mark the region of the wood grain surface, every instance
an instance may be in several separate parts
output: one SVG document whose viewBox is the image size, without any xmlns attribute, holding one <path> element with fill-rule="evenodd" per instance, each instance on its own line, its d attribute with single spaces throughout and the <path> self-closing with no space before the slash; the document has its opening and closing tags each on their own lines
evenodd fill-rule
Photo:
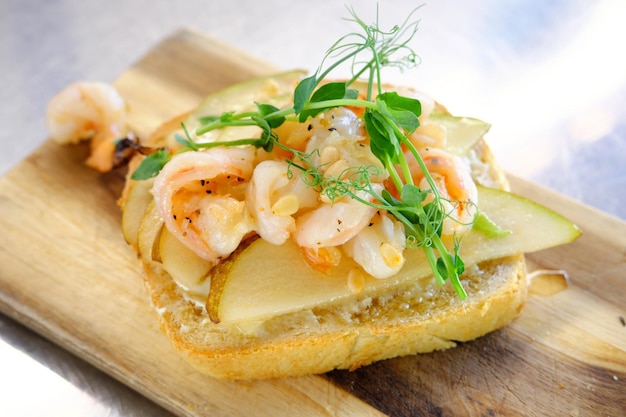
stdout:
<svg viewBox="0 0 626 417">
<path fill-rule="evenodd" d="M 626 407 L 626 223 L 524 181 L 512 177 L 513 190 L 561 212 L 579 225 L 584 234 L 576 243 L 526 256 L 531 269 L 565 270 L 569 277 L 566 288 L 550 296 L 532 293 L 521 316 L 507 328 L 447 351 L 383 361 L 353 372 L 337 371 L 321 376 L 250 382 L 221 382 L 197 373 L 179 358 L 159 330 L 156 314 L 152 311 L 140 277 L 137 261 L 123 240 L 120 229 L 121 216 L 115 202 L 122 184 L 122 173 L 98 174 L 84 167 L 85 146 L 64 147 L 48 142 L 0 180 L 0 306 L 1 310 L 180 416 L 277 416 L 281 415 L 378 416 L 451 416 L 474 415 L 503 416 L 622 416 Z M 275 68 L 195 31 L 183 30 L 172 35 L 118 78 L 116 85 L 130 105 L 130 127 L 141 138 L 166 119 L 194 107 L 206 94 L 238 81 L 273 72 Z"/>
</svg>

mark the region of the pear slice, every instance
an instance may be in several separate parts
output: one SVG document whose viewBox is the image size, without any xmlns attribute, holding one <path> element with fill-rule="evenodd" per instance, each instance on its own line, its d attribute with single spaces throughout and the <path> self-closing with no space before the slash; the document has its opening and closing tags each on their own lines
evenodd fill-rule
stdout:
<svg viewBox="0 0 626 417">
<path fill-rule="evenodd" d="M 210 272 L 210 284 L 208 298 L 206 298 L 206 306 L 209 317 L 214 323 L 220 323 L 219 311 L 222 293 L 227 284 L 227 282 L 231 276 L 230 270 L 238 261 L 240 255 L 247 250 L 250 246 L 256 242 L 268 242 L 262 241 L 258 236 L 254 236 L 242 241 L 236 250 L 227 258 L 214 267 Z M 274 245 L 268 244 L 271 250 Z M 268 247 L 262 243 L 261 244 L 264 248 Z M 253 257 L 248 260 L 254 262 Z M 282 245 L 277 247 L 282 248 Z M 246 257 L 250 255 L 247 253 Z"/>
<path fill-rule="evenodd" d="M 302 259 L 299 248 L 291 241 L 277 247 L 259 239 L 231 256 L 221 268 L 213 270 L 211 279 L 216 283 L 210 287 L 215 292 L 207 307 L 213 320 L 225 323 L 234 323 L 261 320 L 287 313 L 339 301 L 353 296 L 347 286 L 346 278 L 350 270 L 358 266 L 345 255 L 340 264 L 328 275 L 313 270 Z M 576 239 L 580 233 L 579 229 L 565 218 L 545 207 L 517 195 L 494 189 L 480 188 L 479 193 L 480 208 L 491 220 L 510 233 L 502 237 L 490 238 L 480 232 L 472 231 L 464 235 L 461 246 L 461 255 L 467 266 L 484 261 L 524 252 L 531 252 L 570 242 Z M 377 292 L 411 280 L 430 279 L 431 271 L 422 250 L 407 250 L 405 267 L 396 275 L 388 279 L 380 280 L 366 276 L 363 292 Z"/>
<path fill-rule="evenodd" d="M 168 231 L 158 213 L 154 201 L 150 201 L 147 205 L 144 215 L 139 226 L 137 238 L 137 247 L 140 258 L 146 262 L 153 261 L 159 262 L 171 277 L 177 282 L 190 298 L 196 299 L 201 303 L 205 303 L 208 289 L 206 281 L 207 274 L 212 267 L 212 263 L 198 256 Z"/>
<path fill-rule="evenodd" d="M 130 184 L 123 211 L 122 218 L 122 229 L 123 235 L 127 243 L 133 246 L 137 245 L 138 234 L 140 225 L 148 205 L 153 199 L 150 189 L 154 180 L 146 180 L 144 181 L 134 181 Z"/>
<path fill-rule="evenodd" d="M 163 266 L 176 282 L 186 289 L 191 290 L 200 285 L 213 265 L 212 262 L 199 257 L 190 249 L 164 227 L 160 234 L 159 243 L 159 255 Z"/>
<path fill-rule="evenodd" d="M 292 102 L 292 96 L 294 89 L 306 71 L 294 70 L 235 84 L 208 96 L 204 100 L 188 117 L 184 123 L 187 130 L 192 138 L 200 143 L 228 141 L 248 137 L 259 137 L 260 129 L 254 126 L 240 127 L 232 127 L 215 130 L 199 135 L 195 134 L 197 128 L 202 127 L 201 118 L 209 116 L 219 116 L 226 112 L 233 112 L 237 113 L 256 110 L 256 103 L 270 104 L 280 108 Z M 166 142 L 172 146 L 176 143 L 175 134 L 182 134 L 182 129 L 170 133 Z"/>
<path fill-rule="evenodd" d="M 447 137 L 446 150 L 460 156 L 466 154 L 491 128 L 490 124 L 479 119 L 473 118 L 453 116 L 440 110 L 435 109 L 429 117 L 429 120 L 443 125 L 446 129 Z"/>
<path fill-rule="evenodd" d="M 139 226 L 137 237 L 137 249 L 140 258 L 147 261 L 160 261 L 159 246 L 160 236 L 164 227 L 164 223 L 159 215 L 153 200 L 151 200 L 147 206 L 143 217 Z"/>
</svg>

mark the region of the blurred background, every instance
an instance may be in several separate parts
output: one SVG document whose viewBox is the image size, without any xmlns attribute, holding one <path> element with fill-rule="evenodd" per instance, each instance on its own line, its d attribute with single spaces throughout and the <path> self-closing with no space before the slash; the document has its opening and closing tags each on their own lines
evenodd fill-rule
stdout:
<svg viewBox="0 0 626 417">
<path fill-rule="evenodd" d="M 435 0 L 424 3 L 414 16 L 422 21 L 412 46 L 422 59 L 418 68 L 408 73 L 389 72 L 389 81 L 412 85 L 431 94 L 454 114 L 480 118 L 493 124 L 487 139 L 506 170 L 626 220 L 623 190 L 626 186 L 626 56 L 622 42 L 626 39 L 626 0 Z M 313 2 L 233 0 L 131 0 L 127 1 L 67 0 L 0 0 L 0 175 L 8 171 L 47 139 L 44 118 L 47 101 L 67 84 L 81 79 L 111 82 L 159 42 L 182 27 L 193 27 L 283 69 L 304 68 L 313 71 L 332 42 L 357 27 L 346 21 L 348 2 L 319 0 Z M 0 375 L 0 391 L 16 392 L 0 405 L 0 415 L 37 415 L 21 394 L 32 388 L 41 399 L 45 392 L 55 404 L 53 386 L 69 398 L 76 389 L 76 405 L 85 400 L 85 408 L 73 415 L 160 415 L 158 409 L 152 409 L 112 382 L 3 316 L 0 322 L 0 363 L 3 369 L 11 363 L 14 371 L 42 375 L 43 386 L 27 388 L 33 379 L 26 379 L 23 387 Z M 366 23 L 378 18 L 381 28 L 388 28 L 401 21 L 422 2 L 399 0 L 359 0 L 350 4 Z M 111 398 L 120 398 L 124 405 L 111 406 Z M 48 375 L 39 362 L 55 370 Z M 59 383 L 53 375 L 61 375 Z"/>
</svg>

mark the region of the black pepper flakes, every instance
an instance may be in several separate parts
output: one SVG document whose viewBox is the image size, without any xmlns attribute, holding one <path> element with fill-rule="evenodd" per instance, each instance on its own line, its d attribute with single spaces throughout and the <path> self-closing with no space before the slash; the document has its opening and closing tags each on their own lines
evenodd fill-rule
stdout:
<svg viewBox="0 0 626 417">
<path fill-rule="evenodd" d="M 313 129 L 312 123 L 311 125 L 310 123 L 307 127 L 307 130 L 310 131 Z"/>
<path fill-rule="evenodd" d="M 626 327 L 626 318 L 625 320 L 624 316 L 619 316 L 620 324 L 621 322 L 622 326 Z"/>
<path fill-rule="evenodd" d="M 332 127 L 327 129 L 329 130 L 327 131 L 332 131 L 330 132 L 336 131 L 336 128 Z"/>
</svg>

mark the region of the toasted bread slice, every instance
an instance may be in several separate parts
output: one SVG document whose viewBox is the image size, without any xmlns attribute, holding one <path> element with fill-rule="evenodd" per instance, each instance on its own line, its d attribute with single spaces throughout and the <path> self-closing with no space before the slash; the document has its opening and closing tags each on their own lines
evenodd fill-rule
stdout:
<svg viewBox="0 0 626 417">
<path fill-rule="evenodd" d="M 468 283 L 468 300 L 460 301 L 451 291 L 429 291 L 409 286 L 398 289 L 397 293 L 386 294 L 354 300 L 348 304 L 298 312 L 268 320 L 252 334 L 236 325 L 225 326 L 211 323 L 205 310 L 185 298 L 180 288 L 156 262 L 145 262 L 146 284 L 155 308 L 159 313 L 162 329 L 182 356 L 201 371 L 221 379 L 249 379 L 281 377 L 321 373 L 336 369 L 353 369 L 383 359 L 450 348 L 461 342 L 473 340 L 507 324 L 519 314 L 526 299 L 525 267 L 522 255 L 518 255 L 481 263 L 464 275 L 464 283 Z M 428 295 L 415 297 L 415 293 Z"/>
<path fill-rule="evenodd" d="M 216 324 L 211 321 L 205 308 L 187 297 L 183 288 L 170 276 L 161 263 L 145 256 L 140 258 L 145 272 L 145 283 L 153 305 L 159 316 L 162 329 L 178 352 L 200 371 L 221 379 L 247 379 L 270 378 L 322 373 L 335 369 L 353 369 L 384 359 L 451 348 L 459 342 L 470 341 L 505 325 L 515 318 L 523 308 L 527 294 L 525 263 L 522 253 L 484 262 L 468 267 L 462 278 L 469 297 L 461 302 L 451 286 L 440 286 L 432 280 L 425 285 L 423 281 L 407 283 L 378 294 L 355 294 L 347 301 L 337 304 L 330 303 L 250 323 Z M 506 177 L 496 162 L 485 141 L 481 139 L 466 155 L 476 182 L 487 187 L 508 189 Z"/>
</svg>

